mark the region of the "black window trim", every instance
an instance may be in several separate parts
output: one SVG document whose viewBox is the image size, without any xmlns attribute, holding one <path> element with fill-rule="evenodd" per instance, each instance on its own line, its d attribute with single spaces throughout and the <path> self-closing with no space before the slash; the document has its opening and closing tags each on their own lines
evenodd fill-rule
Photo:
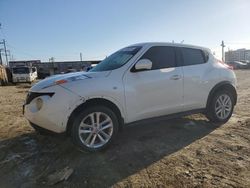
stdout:
<svg viewBox="0 0 250 188">
<path fill-rule="evenodd" d="M 139 56 L 133 65 L 130 70 L 130 72 L 134 73 L 137 72 L 146 71 L 161 70 L 161 69 L 155 69 L 151 70 L 153 69 L 148 70 L 148 69 L 143 70 L 139 70 L 139 71 L 135 69 L 135 66 L 138 61 L 141 60 L 142 56 L 150 50 L 151 48 L 156 47 L 172 47 L 174 49 L 175 57 L 175 63 L 174 61 L 175 66 L 173 67 L 167 67 L 169 68 L 173 68 L 183 66 L 180 64 L 182 63 L 178 61 L 177 51 L 176 46 L 159 45 L 158 45 L 154 46 L 149 47 L 145 52 L 144 52 Z M 166 69 L 167 68 L 162 68 L 162 69 Z"/>
<path fill-rule="evenodd" d="M 207 50 L 202 50 L 202 52 L 205 63 L 207 63 L 209 59 L 209 52 L 205 51 Z"/>
<path fill-rule="evenodd" d="M 180 56 L 181 61 L 180 65 L 181 63 L 181 66 L 192 66 L 206 64 L 208 62 L 209 58 L 209 54 L 207 51 L 208 56 L 206 59 L 206 51 L 202 49 L 189 47 L 175 47 L 179 49 L 177 50 Z M 184 63 L 184 59 L 183 54 L 181 49 L 182 49 L 184 48 L 189 49 L 198 50 L 202 52 L 202 56 L 204 61 L 204 63 L 197 64 L 187 65 Z"/>
<path fill-rule="evenodd" d="M 138 53 L 142 50 L 143 46 L 139 45 L 135 45 L 137 46 L 128 46 L 121 49 L 111 54 L 109 55 L 111 55 L 123 49 L 128 48 L 134 47 L 135 48 L 139 48 L 137 52 L 129 59 L 125 62 L 127 63 L 125 63 L 119 67 L 118 67 L 112 70 L 120 69 L 118 68 L 120 68 L 127 64 L 130 60 L 131 62 L 131 58 L 132 60 L 137 54 L 138 56 Z M 96 71 L 99 72 L 105 72 L 103 71 Z"/>
</svg>

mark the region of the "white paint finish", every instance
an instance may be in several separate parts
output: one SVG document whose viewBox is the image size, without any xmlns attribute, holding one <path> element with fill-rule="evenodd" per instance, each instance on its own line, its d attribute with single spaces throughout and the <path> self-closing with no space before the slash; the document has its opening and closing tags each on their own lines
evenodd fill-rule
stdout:
<svg viewBox="0 0 250 188">
<path fill-rule="evenodd" d="M 198 109 L 205 108 L 206 104 L 207 98 L 211 89 L 215 86 L 219 79 L 219 72 L 218 70 L 214 68 L 213 63 L 209 60 L 207 63 L 203 64 L 187 66 L 183 66 L 184 84 L 184 99 L 183 108 L 187 110 Z"/>
<path fill-rule="evenodd" d="M 67 124 L 69 111 L 70 111 L 74 110 L 71 108 L 77 106 L 74 104 L 78 101 L 82 102 L 80 97 L 69 91 L 62 88 L 63 87 L 57 86 L 55 86 L 51 88 L 50 92 L 55 92 L 54 96 L 52 97 L 44 96 L 38 97 L 43 99 L 43 105 L 40 111 L 36 110 L 35 101 L 36 99 L 32 100 L 30 104 L 26 105 L 25 106 L 25 116 L 29 121 L 42 127 L 58 133 L 60 132 L 64 132 L 66 129 L 66 124 Z M 49 91 L 45 91 L 43 92 L 47 92 Z"/>
<path fill-rule="evenodd" d="M 144 43 L 134 45 L 143 47 L 132 59 L 120 68 L 111 71 L 97 72 L 81 72 L 55 76 L 46 79 L 40 82 L 31 88 L 31 92 L 55 92 L 55 95 L 45 102 L 43 108 L 37 112 L 31 109 L 35 99 L 30 104 L 25 106 L 25 115 L 27 119 L 36 124 L 47 129 L 57 132 L 64 132 L 70 115 L 74 109 L 89 99 L 103 98 L 115 104 L 119 109 L 126 124 L 138 120 L 190 110 L 205 108 L 208 95 L 212 88 L 218 83 L 222 81 L 230 81 L 234 86 L 236 83 L 234 72 L 216 62 L 210 51 L 205 48 L 180 44 L 164 43 Z M 147 50 L 153 46 L 165 46 L 188 47 L 206 50 L 210 53 L 210 60 L 205 64 L 155 70 L 150 70 L 138 72 L 129 72 L 132 67 Z M 85 79 L 74 81 L 70 81 L 61 85 L 55 85 L 55 82 L 61 79 L 69 80 L 78 76 Z"/>
<path fill-rule="evenodd" d="M 126 105 L 126 109 L 128 118 L 128 122 L 130 122 L 138 120 L 152 117 L 159 116 L 171 113 L 180 112 L 181 110 L 181 105 L 183 101 L 182 72 L 180 67 L 175 68 L 169 68 L 156 70 L 152 70 L 139 72 L 132 72 L 128 71 L 124 78 L 125 93 Z M 181 78 L 176 80 L 172 78 L 177 75 Z"/>
<path fill-rule="evenodd" d="M 55 82 L 61 80 L 66 79 L 64 80 L 69 79 L 73 77 L 79 77 L 77 76 L 85 77 L 81 79 L 94 78 L 102 78 L 107 76 L 111 71 L 107 71 L 103 72 L 96 73 L 92 72 L 77 72 L 65 74 L 60 74 L 51 76 L 44 79 L 40 81 L 30 89 L 34 92 L 38 92 L 45 89 L 50 87 L 51 86 L 55 85 Z M 67 84 L 64 84 L 64 86 L 70 87 L 74 87 L 74 85 L 71 85 L 71 84 L 67 86 Z M 75 82 L 73 82 L 77 85 L 79 83 Z"/>
<path fill-rule="evenodd" d="M 150 60 L 146 59 L 142 59 L 138 61 L 135 65 L 135 69 L 138 70 L 150 70 L 152 67 L 152 62 Z"/>
<path fill-rule="evenodd" d="M 78 95 L 84 97 L 86 100 L 100 98 L 106 99 L 110 101 L 116 105 L 120 110 L 123 117 L 126 118 L 124 106 L 125 106 L 124 99 L 124 91 L 122 81 L 122 75 L 120 74 L 116 75 L 116 72 L 113 72 L 106 74 L 99 72 L 103 75 L 98 77 L 98 76 L 83 80 L 79 81 L 77 81 L 73 84 L 69 83 L 64 85 L 64 87 L 69 89 L 69 90 L 73 91 Z"/>
</svg>

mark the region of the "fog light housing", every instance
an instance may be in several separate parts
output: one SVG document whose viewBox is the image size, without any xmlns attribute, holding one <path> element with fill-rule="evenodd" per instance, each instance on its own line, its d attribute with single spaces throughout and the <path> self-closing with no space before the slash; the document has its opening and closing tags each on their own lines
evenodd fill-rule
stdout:
<svg viewBox="0 0 250 188">
<path fill-rule="evenodd" d="M 43 101 L 42 98 L 37 98 L 36 101 L 36 106 L 39 111 L 41 109 L 43 105 Z"/>
</svg>

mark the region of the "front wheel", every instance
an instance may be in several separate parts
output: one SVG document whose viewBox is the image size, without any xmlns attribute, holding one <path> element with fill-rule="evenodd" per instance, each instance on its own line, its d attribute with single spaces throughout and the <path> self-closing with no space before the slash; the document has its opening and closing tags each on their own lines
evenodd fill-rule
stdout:
<svg viewBox="0 0 250 188">
<path fill-rule="evenodd" d="M 104 106 L 93 106 L 95 107 L 90 107 L 85 110 L 84 110 L 78 114 L 73 124 L 72 131 L 72 139 L 75 144 L 82 150 L 93 151 L 99 151 L 105 149 L 114 139 L 118 131 L 118 126 L 119 126 L 117 117 L 115 113 L 110 109 Z"/>
<path fill-rule="evenodd" d="M 232 115 L 234 107 L 234 100 L 233 96 L 231 92 L 227 90 L 216 92 L 211 102 L 207 108 L 207 113 L 206 115 L 209 120 L 213 122 L 224 123 L 228 121 Z"/>
</svg>

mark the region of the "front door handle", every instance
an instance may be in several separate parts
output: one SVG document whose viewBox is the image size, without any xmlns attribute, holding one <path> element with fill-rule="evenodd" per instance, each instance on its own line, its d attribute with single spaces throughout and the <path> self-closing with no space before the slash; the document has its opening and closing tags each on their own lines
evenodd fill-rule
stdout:
<svg viewBox="0 0 250 188">
<path fill-rule="evenodd" d="M 169 78 L 172 80 L 177 80 L 181 79 L 181 76 L 179 75 L 174 75 Z"/>
</svg>

